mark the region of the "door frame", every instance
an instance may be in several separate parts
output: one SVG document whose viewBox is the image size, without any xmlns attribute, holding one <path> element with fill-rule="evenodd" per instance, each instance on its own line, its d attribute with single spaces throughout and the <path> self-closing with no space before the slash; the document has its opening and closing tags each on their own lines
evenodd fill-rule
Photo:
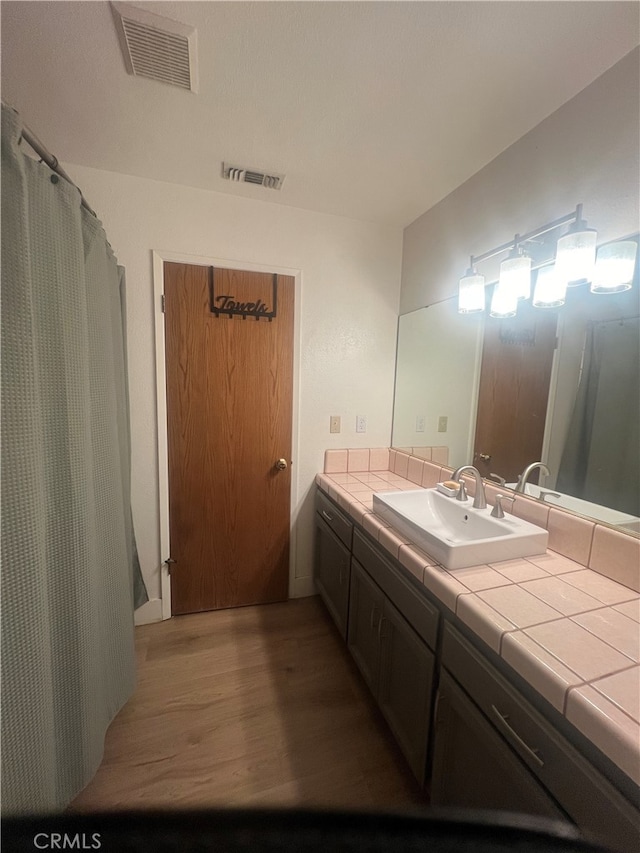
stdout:
<svg viewBox="0 0 640 853">
<path fill-rule="evenodd" d="M 170 555 L 168 448 L 166 378 L 166 358 L 164 313 L 162 309 L 162 298 L 164 294 L 164 261 L 191 265 L 243 270 L 291 276 L 295 281 L 294 304 L 292 414 L 292 455 L 294 468 L 291 476 L 290 518 L 289 597 L 294 593 L 297 548 L 293 521 L 298 502 L 299 486 L 298 470 L 299 464 L 300 344 L 301 292 L 302 270 L 269 264 L 209 257 L 161 250 L 152 250 L 154 303 L 156 373 L 158 477 L 158 495 L 160 526 L 160 564 L 162 611 L 162 620 L 171 618 L 171 579 L 164 561 Z"/>
</svg>

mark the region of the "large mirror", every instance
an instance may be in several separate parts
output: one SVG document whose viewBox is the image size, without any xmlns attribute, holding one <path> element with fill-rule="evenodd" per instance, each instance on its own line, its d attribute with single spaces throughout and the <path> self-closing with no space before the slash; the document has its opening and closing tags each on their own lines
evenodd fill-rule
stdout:
<svg viewBox="0 0 640 853">
<path fill-rule="evenodd" d="M 448 446 L 450 467 L 473 463 L 484 476 L 514 488 L 519 476 L 530 463 L 543 462 L 549 470 L 533 469 L 524 490 L 536 498 L 639 535 L 640 531 L 640 293 L 637 261 L 632 289 L 608 295 L 591 294 L 587 285 L 568 289 L 565 305 L 555 309 L 534 309 L 524 302 L 514 319 L 498 320 L 485 314 L 458 314 L 457 296 L 401 316 L 399 323 L 392 444 L 397 448 Z"/>
</svg>

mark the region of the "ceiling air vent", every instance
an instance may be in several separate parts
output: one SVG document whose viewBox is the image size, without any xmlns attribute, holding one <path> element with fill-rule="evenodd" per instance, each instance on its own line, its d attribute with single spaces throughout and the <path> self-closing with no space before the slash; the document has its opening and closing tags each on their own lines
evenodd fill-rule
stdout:
<svg viewBox="0 0 640 853">
<path fill-rule="evenodd" d="M 112 2 L 111 6 L 127 70 L 130 74 L 143 77 L 174 85 L 197 93 L 196 45 L 197 35 L 195 28 L 140 9 L 125 3 Z"/>
<path fill-rule="evenodd" d="M 257 170 L 234 166 L 224 163 L 222 165 L 222 174 L 223 178 L 236 182 L 243 182 L 261 186 L 272 189 L 280 190 L 285 179 L 284 175 L 272 173 L 268 174 Z"/>
</svg>

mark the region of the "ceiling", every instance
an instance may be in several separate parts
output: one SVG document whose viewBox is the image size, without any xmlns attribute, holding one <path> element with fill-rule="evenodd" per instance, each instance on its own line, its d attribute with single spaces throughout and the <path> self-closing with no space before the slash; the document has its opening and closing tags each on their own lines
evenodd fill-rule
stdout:
<svg viewBox="0 0 640 853">
<path fill-rule="evenodd" d="M 2 98 L 21 113 L 23 120 L 61 161 L 397 226 L 409 224 L 607 70 L 639 43 L 639 3 L 631 2 L 319 2 L 138 2 L 131 4 L 198 28 L 199 94 L 127 74 L 108 2 L 1 2 Z M 282 191 L 231 183 L 221 178 L 221 161 L 287 175 Z"/>
</svg>

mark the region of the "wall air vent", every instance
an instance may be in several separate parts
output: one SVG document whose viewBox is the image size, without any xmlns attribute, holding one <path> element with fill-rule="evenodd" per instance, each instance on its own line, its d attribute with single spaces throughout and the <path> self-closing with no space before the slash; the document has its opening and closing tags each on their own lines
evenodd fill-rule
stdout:
<svg viewBox="0 0 640 853">
<path fill-rule="evenodd" d="M 284 175 L 272 173 L 266 173 L 253 169 L 235 166 L 223 162 L 222 167 L 222 176 L 226 179 L 235 182 L 243 182 L 262 186 L 271 189 L 280 190 L 285 179 Z"/>
<path fill-rule="evenodd" d="M 197 35 L 195 28 L 143 10 L 125 3 L 112 1 L 111 5 L 116 27 L 128 73 L 162 82 L 195 92 L 198 90 L 196 57 Z"/>
</svg>

